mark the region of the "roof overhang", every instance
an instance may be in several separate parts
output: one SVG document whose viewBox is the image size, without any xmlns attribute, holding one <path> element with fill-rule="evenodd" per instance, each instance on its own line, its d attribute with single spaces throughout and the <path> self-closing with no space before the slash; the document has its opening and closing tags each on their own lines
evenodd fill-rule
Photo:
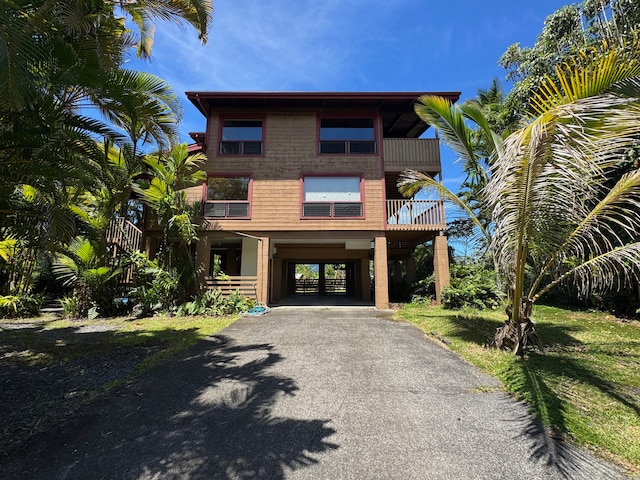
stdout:
<svg viewBox="0 0 640 480">
<path fill-rule="evenodd" d="M 419 137 L 429 126 L 414 112 L 414 106 L 420 96 L 431 95 L 443 97 L 454 103 L 460 98 L 460 92 L 210 92 L 204 91 L 200 92 L 188 91 L 186 96 L 206 118 L 214 111 L 238 111 L 245 110 L 260 111 L 283 110 L 313 110 L 322 112 L 339 111 L 374 111 L 382 113 L 384 136 L 388 138 L 398 137 L 411 138 Z"/>
</svg>

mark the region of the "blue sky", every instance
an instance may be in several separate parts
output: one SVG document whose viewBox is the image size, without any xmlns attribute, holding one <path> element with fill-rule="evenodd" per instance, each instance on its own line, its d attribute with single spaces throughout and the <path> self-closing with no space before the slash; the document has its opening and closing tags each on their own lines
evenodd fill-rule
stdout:
<svg viewBox="0 0 640 480">
<path fill-rule="evenodd" d="M 183 141 L 189 141 L 188 132 L 205 130 L 205 119 L 186 99 L 183 92 L 193 90 L 238 91 L 461 91 L 463 99 L 473 97 L 478 89 L 488 87 L 493 77 L 504 79 L 505 73 L 497 64 L 499 57 L 512 42 L 531 47 L 542 28 L 545 17 L 570 1 L 549 0 L 524 1 L 512 0 L 451 0 L 447 2 L 427 0 L 325 0 L 320 2 L 304 0 L 214 0 L 214 18 L 207 45 L 202 47 L 194 30 L 162 23 L 158 25 L 151 62 L 131 61 L 129 67 L 154 73 L 166 80 L 180 95 L 184 110 L 181 132 Z M 446 185 L 455 190 L 463 178 L 452 151 L 442 148 L 443 176 Z"/>
</svg>

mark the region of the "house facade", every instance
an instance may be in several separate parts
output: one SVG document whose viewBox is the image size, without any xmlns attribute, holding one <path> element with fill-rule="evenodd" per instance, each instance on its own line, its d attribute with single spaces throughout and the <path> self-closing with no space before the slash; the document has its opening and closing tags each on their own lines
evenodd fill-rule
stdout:
<svg viewBox="0 0 640 480">
<path fill-rule="evenodd" d="M 406 199 L 400 195 L 396 186 L 399 174 L 409 167 L 435 177 L 441 175 L 439 140 L 419 138 L 428 127 L 414 112 L 415 100 L 426 92 L 388 93 L 187 92 L 187 97 L 206 118 L 206 131 L 191 134 L 196 142 L 190 149 L 205 152 L 207 160 L 203 167 L 207 174 L 206 184 L 188 189 L 189 198 L 203 201 L 204 230 L 196 247 L 197 260 L 204 265 L 203 280 L 209 285 L 233 290 L 238 289 L 262 302 L 276 304 L 294 295 L 301 295 L 301 279 L 296 266 L 314 265 L 319 275 L 310 292 L 320 295 L 347 295 L 380 308 L 388 308 L 390 284 L 415 281 L 415 268 L 411 255 L 415 246 L 430 240 L 434 241 L 434 266 L 438 293 L 448 281 L 447 242 L 441 231 L 446 227 L 442 199 Z M 326 264 L 340 268 L 339 284 L 324 275 Z M 444 92 L 436 94 L 455 102 L 460 93 Z M 219 280 L 219 272 L 225 272 L 224 280 Z"/>
</svg>

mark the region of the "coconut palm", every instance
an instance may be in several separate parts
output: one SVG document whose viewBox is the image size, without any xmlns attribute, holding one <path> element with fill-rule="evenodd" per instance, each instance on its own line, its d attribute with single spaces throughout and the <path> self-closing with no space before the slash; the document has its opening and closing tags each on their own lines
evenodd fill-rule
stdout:
<svg viewBox="0 0 640 480">
<path fill-rule="evenodd" d="M 618 287 L 626 280 L 637 279 L 640 265 L 640 243 L 635 240 L 640 229 L 640 169 L 624 174 L 611 188 L 611 173 L 620 163 L 626 149 L 635 143 L 640 133 L 640 47 L 624 43 L 620 48 L 583 52 L 572 64 L 557 68 L 557 81 L 549 78 L 536 93 L 532 101 L 534 112 L 521 128 L 497 144 L 488 168 L 489 178 L 481 199 L 491 215 L 491 223 L 484 231 L 498 270 L 507 282 L 509 293 L 508 320 L 493 340 L 495 345 L 518 353 L 534 338 L 535 330 L 531 317 L 531 306 L 555 284 L 573 279 L 583 294 Z M 429 178 L 417 172 L 406 172 L 400 180 L 401 192 L 411 195 L 423 187 L 438 188 L 449 199 L 463 205 L 458 197 Z M 479 228 L 485 226 L 476 219 Z"/>
</svg>

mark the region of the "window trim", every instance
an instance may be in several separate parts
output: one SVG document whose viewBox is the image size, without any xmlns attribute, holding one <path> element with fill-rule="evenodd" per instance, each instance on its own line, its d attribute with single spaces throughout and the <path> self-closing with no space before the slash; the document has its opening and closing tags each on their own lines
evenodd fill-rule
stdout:
<svg viewBox="0 0 640 480">
<path fill-rule="evenodd" d="M 334 114 L 330 115 L 318 114 L 316 120 L 316 154 L 319 156 L 380 156 L 380 148 L 379 127 L 378 123 L 379 117 L 376 113 L 356 113 L 349 114 Z M 349 152 L 341 153 L 321 153 L 321 133 L 322 129 L 321 125 L 323 119 L 363 119 L 372 120 L 374 133 L 373 137 L 374 147 L 374 152 L 364 153 L 353 153 Z M 343 142 L 348 146 L 351 141 L 356 142 L 363 140 L 349 140 L 347 139 Z"/>
<path fill-rule="evenodd" d="M 205 182 L 203 182 L 202 193 L 202 203 L 201 216 L 206 219 L 225 220 L 250 220 L 252 216 L 252 210 L 253 176 L 251 173 L 242 172 L 226 173 L 215 173 L 207 172 L 207 177 Z M 245 177 L 249 178 L 247 196 L 247 200 L 207 200 L 208 190 L 208 183 L 210 178 L 229 178 L 232 177 Z M 248 205 L 248 216 L 228 216 L 228 205 L 233 203 Z M 205 208 L 208 203 L 211 204 L 226 204 L 225 209 L 225 216 L 205 216 Z"/>
<path fill-rule="evenodd" d="M 365 204 L 364 174 L 360 172 L 328 173 L 317 173 L 319 172 L 307 173 L 304 172 L 300 174 L 300 205 L 299 212 L 300 220 L 310 221 L 311 220 L 362 220 L 366 219 Z M 349 177 L 355 177 L 359 178 L 361 212 L 361 216 L 304 216 L 304 212 L 303 208 L 305 203 L 324 204 L 332 204 L 331 210 L 333 213 L 333 205 L 343 203 L 359 203 L 357 202 L 339 201 L 317 202 L 305 202 L 304 179 L 310 177 L 326 177 L 330 178 Z"/>
<path fill-rule="evenodd" d="M 259 115 L 241 114 L 237 115 L 231 114 L 220 114 L 218 120 L 218 138 L 216 155 L 223 157 L 261 157 L 265 156 L 265 142 L 266 134 L 265 136 L 266 124 L 266 115 Z M 261 152 L 260 154 L 230 153 L 221 153 L 224 122 L 226 120 L 258 120 L 262 122 Z M 238 142 L 244 144 L 245 140 L 238 140 Z M 247 141 L 257 141 L 255 140 L 246 140 Z"/>
</svg>

